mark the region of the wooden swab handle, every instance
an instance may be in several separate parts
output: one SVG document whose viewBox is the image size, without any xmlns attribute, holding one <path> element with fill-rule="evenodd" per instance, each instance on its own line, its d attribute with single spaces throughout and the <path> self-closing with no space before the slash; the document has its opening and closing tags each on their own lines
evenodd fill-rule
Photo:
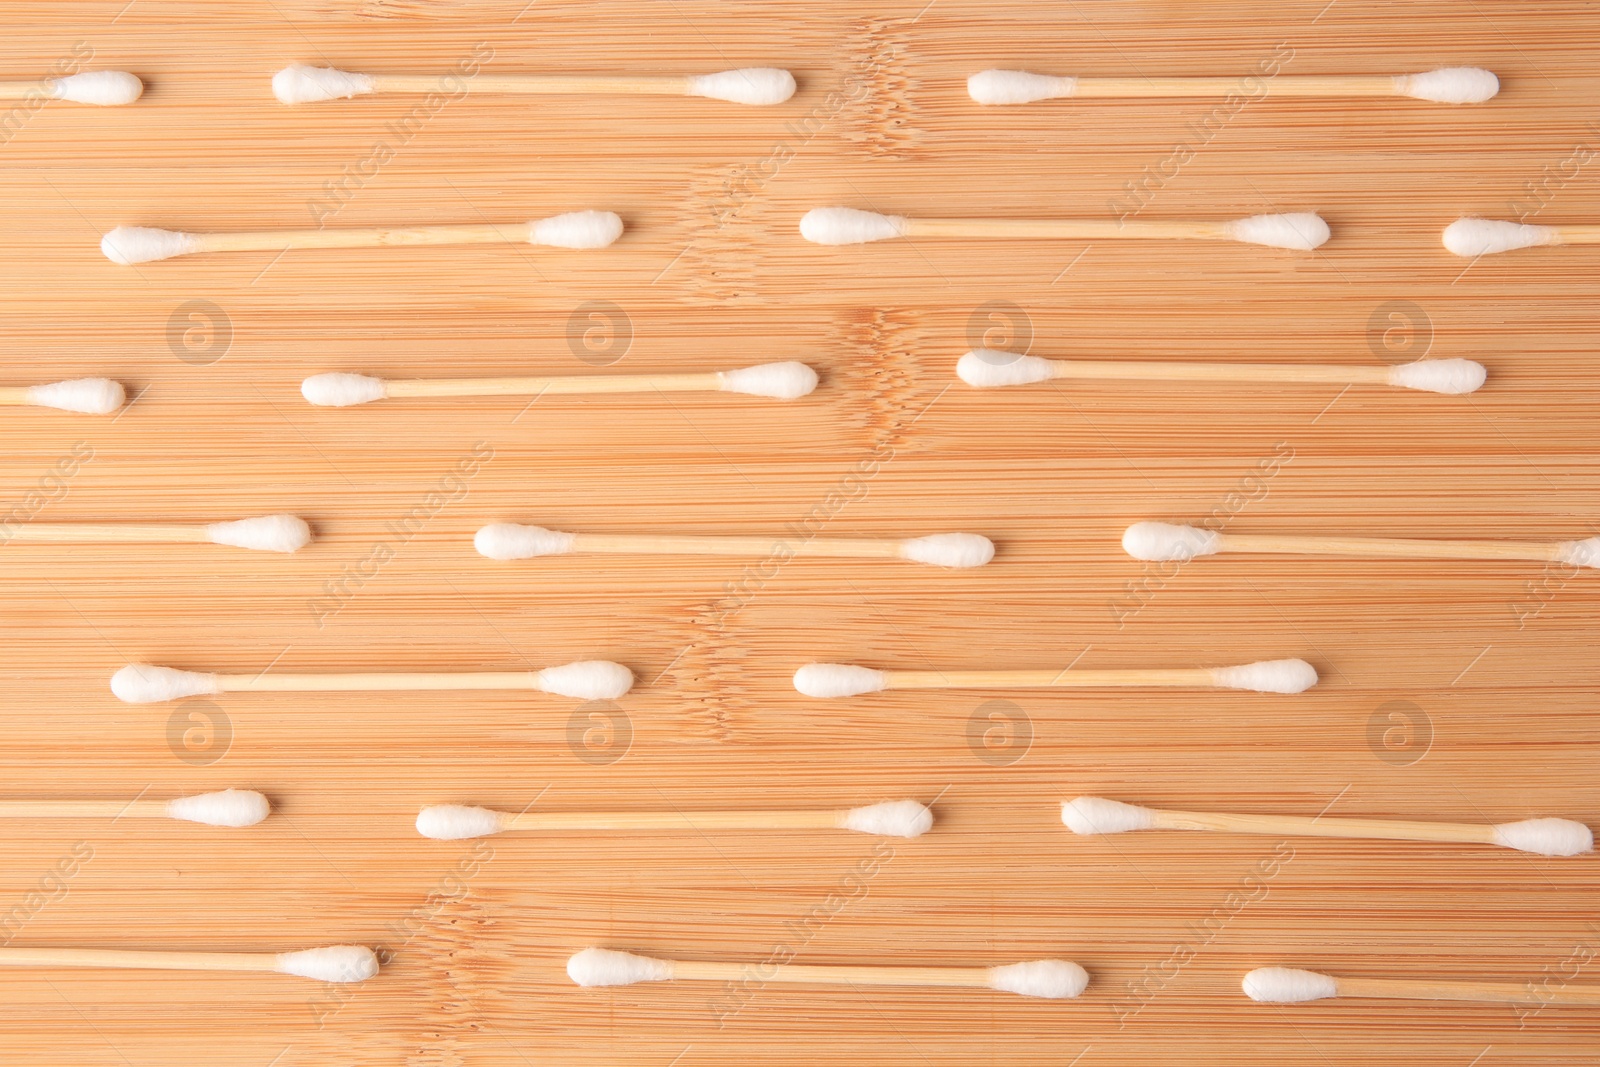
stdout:
<svg viewBox="0 0 1600 1067">
<path fill-rule="evenodd" d="M 538 671 L 442 673 L 381 673 L 220 675 L 216 679 L 221 692 L 326 692 L 381 691 L 485 690 L 534 689 Z"/>
<path fill-rule="evenodd" d="M 1123 380 L 1256 382 L 1333 384 L 1389 384 L 1391 367 L 1375 367 L 1315 365 L 1192 363 L 1051 360 L 1052 377 L 1059 379 L 1100 379 Z"/>
<path fill-rule="evenodd" d="M 1236 77 L 1077 78 L 1071 96 L 1077 98 L 1221 97 L 1232 93 L 1245 94 L 1241 87 L 1246 77 Z M 1268 97 L 1380 97 L 1405 95 L 1397 89 L 1395 77 L 1390 75 L 1281 75 L 1254 79 Z"/>
<path fill-rule="evenodd" d="M 1591 244 L 1600 243 L 1600 225 L 1587 224 L 1552 225 L 1558 238 L 1558 243 L 1565 244 Z"/>
<path fill-rule="evenodd" d="M 204 525 L 111 523 L 49 523 L 27 522 L 10 526 L 6 539 L 18 541 L 68 543 L 210 543 L 211 537 Z"/>
<path fill-rule="evenodd" d="M 37 81 L 25 82 L 9 81 L 0 83 L 0 100 L 15 100 L 33 97 L 47 99 L 52 97 L 50 83 L 55 79 L 43 79 Z"/>
<path fill-rule="evenodd" d="M 989 987 L 990 975 L 989 968 L 962 968 L 814 965 L 787 964 L 774 967 L 762 973 L 760 980 L 770 982 L 882 986 Z M 754 965 L 740 963 L 671 961 L 672 978 L 679 980 L 740 981 L 750 978 Z"/>
<path fill-rule="evenodd" d="M 0 818 L 111 818 L 124 817 L 147 818 L 170 818 L 167 801 L 69 800 L 0 800 Z"/>
<path fill-rule="evenodd" d="M 1542 561 L 1557 561 L 1562 558 L 1563 546 L 1558 543 L 1468 540 L 1438 540 L 1382 538 L 1265 535 L 1224 533 L 1218 536 L 1218 551 L 1276 554 L 1314 554 L 1369 557 L 1476 559 Z"/>
<path fill-rule="evenodd" d="M 1509 982 L 1478 982 L 1434 980 L 1349 978 L 1335 978 L 1338 997 L 1443 1001 L 1447 1000 L 1495 1003 L 1549 1004 L 1575 1006 L 1600 1006 L 1600 988 L 1573 988 L 1547 989 Z"/>
<path fill-rule="evenodd" d="M 531 232 L 531 223 L 512 223 L 503 225 L 482 224 L 433 226 L 408 228 L 375 228 L 265 231 L 230 233 L 193 234 L 194 252 L 225 252 L 275 250 L 309 248 L 347 248 L 387 246 L 528 243 Z"/>
<path fill-rule="evenodd" d="M 176 952 L 100 949 L 0 947 L 0 966 L 78 967 L 137 969 L 235 971 L 277 971 L 277 955 L 270 953 L 224 953 L 181 951 Z"/>
<path fill-rule="evenodd" d="M 884 671 L 886 688 L 892 690 L 966 688 L 1127 687 L 1212 687 L 1216 684 L 1211 669 L 1047 670 Z"/>
<path fill-rule="evenodd" d="M 580 94 L 685 95 L 690 93 L 693 79 L 688 76 L 662 75 L 528 75 L 480 73 L 462 81 L 469 92 L 497 94 Z M 441 75 L 375 74 L 370 76 L 374 93 L 427 94 L 441 91 Z"/>
<path fill-rule="evenodd" d="M 391 398 L 525 395 L 602 394 L 653 392 L 717 391 L 721 389 L 721 378 L 716 372 L 645 375 L 611 375 L 470 379 L 395 380 L 385 381 L 385 394 Z"/>
<path fill-rule="evenodd" d="M 842 811 L 769 811 L 759 812 L 585 812 L 501 813 L 501 828 L 507 830 L 548 831 L 583 830 L 746 830 L 817 829 L 839 828 L 846 813 Z"/>
<path fill-rule="evenodd" d="M 1155 828 L 1174 830 L 1193 830 L 1275 835 L 1373 839 L 1452 843 L 1496 844 L 1493 827 L 1489 825 L 1372 819 L 1218 813 L 1147 808 L 1153 816 Z"/>
<path fill-rule="evenodd" d="M 1216 222 L 1131 220 L 1127 221 L 1079 219 L 998 219 L 964 218 L 925 219 L 909 218 L 903 222 L 903 236 L 937 238 L 962 237 L 1017 239 L 1200 239 L 1231 240 L 1227 223 Z"/>
<path fill-rule="evenodd" d="M 795 555 L 858 558 L 901 558 L 901 541 L 895 540 L 828 538 L 813 538 L 807 541 L 768 537 L 609 534 L 582 533 L 574 535 L 571 551 L 613 554 L 642 553 L 764 557 L 785 544 Z"/>
</svg>

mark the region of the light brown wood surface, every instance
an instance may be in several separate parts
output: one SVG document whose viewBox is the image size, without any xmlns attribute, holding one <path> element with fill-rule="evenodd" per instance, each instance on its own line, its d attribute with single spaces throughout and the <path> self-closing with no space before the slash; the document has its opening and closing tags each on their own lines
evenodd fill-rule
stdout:
<svg viewBox="0 0 1600 1067">
<path fill-rule="evenodd" d="M 343 943 L 380 947 L 387 965 L 373 981 L 326 989 L 286 976 L 8 970 L 0 1018 L 0 1060 L 23 1063 L 239 1067 L 793 1064 L 1574 1064 L 1594 1057 L 1600 1015 L 1576 1008 L 1378 1001 L 1258 1006 L 1238 990 L 1249 968 L 1287 964 L 1355 978 L 1600 983 L 1599 862 L 1450 846 L 1175 833 L 1078 839 L 1060 824 L 1058 802 L 1081 793 L 1194 810 L 1486 822 L 1555 814 L 1600 825 L 1594 643 L 1600 577 L 1537 563 L 1217 556 L 1177 569 L 1130 560 L 1118 542 L 1131 521 L 1213 522 L 1230 532 L 1568 541 L 1600 529 L 1596 252 L 1575 245 L 1459 260 L 1439 240 L 1457 216 L 1512 218 L 1541 186 L 1540 225 L 1600 220 L 1598 15 L 1590 3 L 1291 1 L 1280 3 L 689 2 L 16 0 L 3 6 L 5 79 L 38 78 L 75 53 L 148 82 L 132 107 L 45 106 L 0 145 L 0 348 L 9 385 L 110 375 L 139 399 L 115 419 L 19 408 L 0 418 L 0 499 L 24 521 L 199 523 L 284 510 L 306 517 L 318 539 L 293 557 L 164 545 L 0 544 L 5 793 L 22 798 L 165 798 L 236 786 L 266 792 L 275 813 L 246 832 L 155 821 L 5 823 L 0 935 L 12 946 L 264 952 Z M 1207 126 L 1215 128 L 1133 217 L 1153 221 L 1317 210 L 1334 234 L 1315 254 L 1223 243 L 903 241 L 825 249 L 798 236 L 804 210 L 838 204 L 921 217 L 1093 217 Z M 983 109 L 967 99 L 966 76 L 993 67 L 1105 76 L 1247 76 L 1276 56 L 1285 74 L 1372 74 L 1477 64 L 1500 74 L 1499 98 L 1461 109 L 1407 100 L 1256 100 L 1213 122 L 1214 100 L 1062 101 Z M 410 96 L 279 106 L 269 78 L 291 61 L 376 73 L 446 72 L 475 54 L 488 73 L 691 73 L 770 63 L 796 71 L 795 99 L 770 109 L 651 97 L 455 98 L 424 114 Z M 471 535 L 488 521 L 536 521 L 560 530 L 761 536 L 808 519 L 822 536 L 896 538 L 955 528 L 993 537 L 995 562 L 970 572 L 798 558 L 764 575 L 747 559 L 561 556 L 509 567 L 476 556 Z M 626 662 L 642 683 L 606 717 L 535 693 L 237 694 L 173 705 L 123 706 L 106 683 L 128 661 L 263 672 L 527 670 L 586 657 Z M 811 660 L 940 668 L 1232 663 L 1303 655 L 1324 681 L 1302 696 L 1173 691 L 889 693 L 825 702 L 792 691 L 792 671 Z M 977 990 L 668 985 L 579 990 L 564 961 L 592 943 L 679 960 L 765 960 L 786 946 L 801 964 L 977 967 L 1056 956 L 1093 975 L 1077 1001 L 1047 1002 Z M 974 346 L 1065 358 L 1385 364 L 1431 355 L 1483 361 L 1489 384 L 1467 398 L 1329 386 L 1076 382 L 980 392 L 955 380 L 955 360 Z M 618 211 L 628 231 L 602 255 L 510 246 L 237 253 L 116 267 L 97 244 L 118 223 L 198 231 L 503 223 L 592 207 Z M 428 803 L 555 811 L 844 808 L 902 796 L 935 803 L 933 832 L 893 843 L 832 831 L 632 834 L 426 842 L 411 824 Z M 791 358 L 819 369 L 818 392 L 788 405 L 717 394 L 456 399 L 319 410 L 299 397 L 302 378 L 335 369 L 396 378 L 691 372 Z"/>
</svg>

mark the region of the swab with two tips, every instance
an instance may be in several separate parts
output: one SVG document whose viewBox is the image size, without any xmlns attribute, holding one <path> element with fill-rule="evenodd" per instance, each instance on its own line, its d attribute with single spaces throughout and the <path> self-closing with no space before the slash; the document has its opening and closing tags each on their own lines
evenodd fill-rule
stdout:
<svg viewBox="0 0 1600 1067">
<path fill-rule="evenodd" d="M 1062 804 L 1062 822 L 1077 835 L 1098 835 L 1147 830 L 1183 830 L 1254 834 L 1490 845 L 1548 856 L 1572 856 L 1593 852 L 1593 835 L 1586 825 L 1567 819 L 1541 818 L 1498 824 L 1435 822 L 1337 817 L 1218 813 L 1150 808 L 1097 797 L 1078 797 Z"/>
<path fill-rule="evenodd" d="M 1014 70 L 994 69 L 971 74 L 967 83 L 969 95 L 976 103 L 993 106 L 1023 104 L 1052 98 L 1107 99 L 1218 97 L 1244 93 L 1245 77 L 1086 77 L 1054 76 Z M 1494 97 L 1499 91 L 1498 77 L 1486 69 L 1454 66 L 1416 74 L 1390 75 L 1280 75 L 1253 78 L 1266 98 L 1348 98 L 1371 97 L 1410 98 L 1445 104 L 1481 103 Z"/>
<path fill-rule="evenodd" d="M 199 253 L 312 249 L 501 244 L 529 244 L 580 250 L 607 247 L 621 235 L 624 226 L 619 216 L 609 211 L 578 211 L 526 223 L 447 225 L 390 228 L 283 230 L 201 234 L 138 226 L 118 226 L 103 236 L 100 248 L 108 260 L 121 265 L 132 265 Z"/>
<path fill-rule="evenodd" d="M 1223 553 L 1243 553 L 1383 558 L 1501 560 L 1562 563 L 1577 567 L 1600 567 L 1600 536 L 1574 541 L 1549 542 L 1416 539 L 1223 533 L 1194 526 L 1142 521 L 1127 527 L 1122 540 L 1124 550 L 1134 558 L 1149 561 L 1181 561 Z"/>
<path fill-rule="evenodd" d="M 605 661 L 581 661 L 534 671 L 427 673 L 383 672 L 312 674 L 227 674 L 198 672 L 141 664 L 126 665 L 113 675 L 110 685 L 115 696 L 126 703 L 157 703 L 197 696 L 239 692 L 353 692 L 531 690 L 582 700 L 616 699 L 632 688 L 633 673 L 621 664 Z"/>
<path fill-rule="evenodd" d="M 880 836 L 911 838 L 925 834 L 933 824 L 933 813 L 919 801 L 901 800 L 847 809 L 827 810 L 674 812 L 506 812 L 464 805 L 439 805 L 424 809 L 417 817 L 416 828 L 422 836 L 438 840 L 462 840 L 507 832 L 604 831 L 763 831 L 839 829 Z"/>
<path fill-rule="evenodd" d="M 808 242 L 825 245 L 850 245 L 898 238 L 1057 239 L 1109 240 L 1134 239 L 1220 240 L 1302 251 L 1313 250 L 1326 242 L 1331 234 L 1325 222 L 1315 213 L 1264 214 L 1228 221 L 1066 219 L 912 218 L 842 207 L 810 209 L 801 219 L 800 232 Z"/>
<path fill-rule="evenodd" d="M 1466 358 L 1422 360 L 1396 366 L 1374 367 L 1325 365 L 1061 360 L 996 350 L 981 349 L 968 352 L 957 362 L 957 373 L 963 382 L 976 388 L 1019 386 L 1054 380 L 1116 380 L 1282 384 L 1384 385 L 1443 394 L 1461 394 L 1475 392 L 1486 381 L 1485 367 Z"/>
<path fill-rule="evenodd" d="M 700 75 L 593 74 L 577 75 L 490 74 L 481 72 L 458 81 L 471 94 L 524 95 L 648 95 L 701 97 L 754 106 L 778 105 L 793 96 L 797 85 L 789 70 L 754 66 Z M 277 72 L 271 81 L 274 94 L 281 103 L 293 105 L 368 95 L 411 95 L 441 93 L 443 77 L 436 74 L 369 74 L 326 67 L 293 65 Z"/>
<path fill-rule="evenodd" d="M 1217 668 L 1089 670 L 1069 669 L 1024 670 L 879 670 L 850 664 L 814 663 L 803 666 L 794 674 L 794 686 L 799 693 L 818 698 L 838 698 L 892 690 L 1051 688 L 1185 687 L 1230 689 L 1287 694 L 1301 693 L 1316 684 L 1318 676 L 1311 664 L 1296 658 Z"/>
<path fill-rule="evenodd" d="M 763 981 L 828 985 L 962 988 L 988 989 L 1032 997 L 1060 999 L 1077 997 L 1087 986 L 1090 977 L 1079 964 L 1061 960 L 1042 960 L 995 967 L 934 967 L 813 965 L 787 964 L 772 966 Z M 747 962 L 711 962 L 662 959 L 602 948 L 587 948 L 568 959 L 567 974 L 578 985 L 589 987 L 621 986 L 644 982 L 677 981 L 739 982 L 747 980 L 751 965 Z"/>
<path fill-rule="evenodd" d="M 566 554 L 649 554 L 765 557 L 786 544 L 796 556 L 903 560 L 954 569 L 978 568 L 993 560 L 994 544 L 982 535 L 963 533 L 934 534 L 905 540 L 853 538 L 811 538 L 805 541 L 763 537 L 574 533 L 512 523 L 500 523 L 482 527 L 473 538 L 476 550 L 485 557 L 505 561 Z"/>
<path fill-rule="evenodd" d="M 347 407 L 385 399 L 490 396 L 594 395 L 670 392 L 727 392 L 785 400 L 797 399 L 810 394 L 819 382 L 814 369 L 802 363 L 790 361 L 721 371 L 632 375 L 597 375 L 515 378 L 390 380 L 358 374 L 335 372 L 316 375 L 303 380 L 301 392 L 306 401 L 319 406 Z"/>
</svg>

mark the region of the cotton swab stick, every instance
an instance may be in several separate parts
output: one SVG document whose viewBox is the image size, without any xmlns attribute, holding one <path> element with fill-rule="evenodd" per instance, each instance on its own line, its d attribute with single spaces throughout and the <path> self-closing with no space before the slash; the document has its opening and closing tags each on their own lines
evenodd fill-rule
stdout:
<svg viewBox="0 0 1600 1067">
<path fill-rule="evenodd" d="M 440 805 L 421 810 L 415 824 L 420 835 L 437 840 L 456 840 L 486 836 L 508 831 L 662 831 L 842 829 L 881 836 L 910 838 L 920 836 L 932 828 L 933 816 L 927 807 L 915 801 L 901 800 L 842 810 L 705 812 L 558 812 L 534 812 L 512 813 L 462 805 Z"/>
<path fill-rule="evenodd" d="M 1443 233 L 1443 243 L 1446 249 L 1460 257 L 1473 257 L 1538 246 L 1600 244 L 1600 224 L 1537 225 L 1475 218 L 1462 218 L 1449 225 Z"/>
<path fill-rule="evenodd" d="M 1382 979 L 1336 977 L 1308 970 L 1272 967 L 1252 970 L 1242 979 L 1243 992 L 1253 1000 L 1266 1003 L 1301 1003 L 1328 998 L 1391 999 L 1431 1001 L 1458 1001 L 1505 1004 L 1526 1004 L 1531 996 L 1529 983 L 1501 982 L 1469 982 L 1446 980 Z M 1538 990 L 1537 999 L 1540 1005 L 1572 1006 L 1600 1006 L 1600 988 L 1563 988 L 1552 990 L 1546 987 Z"/>
<path fill-rule="evenodd" d="M 1141 98 L 1220 97 L 1241 92 L 1241 77 L 1136 77 L 1090 78 L 1058 77 L 1011 70 L 986 70 L 968 77 L 968 93 L 975 102 L 986 105 L 1022 104 L 1049 98 Z M 1283 75 L 1257 79 L 1266 97 L 1305 98 L 1356 97 L 1406 97 L 1448 104 L 1480 103 L 1493 98 L 1499 90 L 1498 78 L 1492 72 L 1478 68 L 1456 67 L 1409 75 Z"/>
<path fill-rule="evenodd" d="M 1384 538 L 1227 534 L 1191 526 L 1142 521 L 1127 527 L 1122 542 L 1125 551 L 1134 558 L 1150 561 L 1185 560 L 1225 552 L 1394 558 L 1426 558 L 1560 562 L 1575 566 L 1600 567 L 1600 537 L 1562 543 L 1466 540 L 1431 540 Z"/>
<path fill-rule="evenodd" d="M 1326 223 L 1314 213 L 1265 214 L 1224 222 L 1198 221 L 1015 219 L 958 218 L 922 219 L 889 215 L 843 207 L 810 209 L 801 220 L 800 231 L 805 240 L 824 245 L 856 244 L 903 237 L 1023 239 L 1182 239 L 1223 240 L 1304 251 L 1314 250 L 1328 240 L 1330 233 Z"/>
<path fill-rule="evenodd" d="M 151 800 L 0 800 L 0 818 L 164 818 L 225 827 L 246 827 L 262 822 L 270 812 L 269 802 L 261 793 L 247 790 L 228 789 L 221 791 L 163 801 Z"/>
<path fill-rule="evenodd" d="M 909 986 L 993 989 L 1025 996 L 1056 999 L 1077 997 L 1086 987 L 1090 977 L 1079 964 L 1060 960 L 1041 960 L 996 967 L 919 967 L 810 965 L 786 964 L 773 966 L 762 980 L 772 982 L 866 986 Z M 660 959 L 600 948 L 588 948 L 570 957 L 566 972 L 575 983 L 588 987 L 627 985 L 640 982 L 677 980 L 733 982 L 746 980 L 751 966 L 747 963 L 705 962 Z"/>
<path fill-rule="evenodd" d="M 571 533 L 512 523 L 500 523 L 482 527 L 473 540 L 479 554 L 501 561 L 574 553 L 617 554 L 675 554 L 729 556 L 765 556 L 786 545 L 794 556 L 904 560 L 955 569 L 972 568 L 987 564 L 994 556 L 994 545 L 986 536 L 964 533 L 937 534 L 903 540 L 844 538 L 814 538 L 790 541 L 780 537 L 762 537 Z"/>
<path fill-rule="evenodd" d="M 26 99 L 42 95 L 49 98 L 102 106 L 118 106 L 133 102 L 143 94 L 143 82 L 133 74 L 117 71 L 86 72 L 38 82 L 0 82 L 0 100 Z"/>
<path fill-rule="evenodd" d="M 788 400 L 807 396 L 817 387 L 818 375 L 806 364 L 790 361 L 722 371 L 636 375 L 537 377 L 528 378 L 389 380 L 349 373 L 324 373 L 303 380 L 301 393 L 308 402 L 321 406 L 344 407 L 390 398 L 485 396 L 524 396 L 706 391 L 739 393 Z"/>
<path fill-rule="evenodd" d="M 216 674 L 137 664 L 122 667 L 111 679 L 112 692 L 127 703 L 151 703 L 232 692 L 464 691 L 529 689 L 584 700 L 616 699 L 632 688 L 633 676 L 629 668 L 609 661 L 581 661 L 534 671 L 450 673 Z"/>
<path fill-rule="evenodd" d="M 45 407 L 86 414 L 107 414 L 122 408 L 126 398 L 124 387 L 120 383 L 102 378 L 85 378 L 27 387 L 0 387 L 0 406 L 28 406 Z"/>
<path fill-rule="evenodd" d="M 1062 804 L 1062 820 L 1075 834 L 1094 835 L 1153 829 L 1215 831 L 1237 833 L 1494 845 L 1549 856 L 1570 856 L 1592 852 L 1594 839 L 1588 826 L 1566 819 L 1542 818 L 1493 825 L 1372 819 L 1212 813 L 1148 808 L 1096 797 L 1079 797 Z"/>
<path fill-rule="evenodd" d="M 119 226 L 104 235 L 100 246 L 104 255 L 117 264 L 130 265 L 197 253 L 309 249 L 496 244 L 528 244 L 575 249 L 593 249 L 611 245 L 624 231 L 620 216 L 606 211 L 579 211 L 525 223 L 452 225 L 394 228 L 262 231 L 208 234 L 196 234 L 147 227 Z"/>
<path fill-rule="evenodd" d="M 0 966 L 223 971 L 277 972 L 333 983 L 360 982 L 378 973 L 378 959 L 371 950 L 362 946 L 342 945 L 279 953 L 116 950 L 110 949 L 0 947 Z"/>
<path fill-rule="evenodd" d="M 21 523 L 8 528 L 6 540 L 73 544 L 92 543 L 208 543 L 256 550 L 293 553 L 311 541 L 310 526 L 296 516 L 279 514 L 239 520 L 198 525 L 184 524 L 92 523 Z"/>
<path fill-rule="evenodd" d="M 1283 659 L 1222 668 L 1090 670 L 1061 669 L 1023 670 L 885 671 L 847 664 L 813 663 L 798 668 L 793 681 L 797 691 L 815 698 L 838 698 L 888 690 L 1129 687 L 1184 687 L 1237 689 L 1286 694 L 1300 693 L 1316 684 L 1318 677 L 1312 665 L 1300 659 Z"/>
<path fill-rule="evenodd" d="M 1461 394 L 1476 391 L 1487 377 L 1484 366 L 1466 359 L 1423 360 L 1391 367 L 1275 364 L 1246 364 L 1054 360 L 1016 353 L 992 350 L 974 350 L 960 357 L 956 372 L 964 383 L 979 388 L 1025 385 L 1055 379 L 1095 379 L 1155 381 L 1366 385 L 1386 385 L 1445 394 Z"/>
<path fill-rule="evenodd" d="M 585 94 L 693 96 L 751 105 L 774 105 L 790 99 L 797 86 L 790 72 L 781 68 L 741 68 L 704 75 L 558 75 L 478 74 L 462 81 L 471 93 L 522 95 Z M 272 80 L 274 94 L 280 102 L 291 105 L 371 94 L 427 94 L 440 92 L 441 76 L 433 74 L 368 74 L 294 64 L 278 72 Z"/>
</svg>

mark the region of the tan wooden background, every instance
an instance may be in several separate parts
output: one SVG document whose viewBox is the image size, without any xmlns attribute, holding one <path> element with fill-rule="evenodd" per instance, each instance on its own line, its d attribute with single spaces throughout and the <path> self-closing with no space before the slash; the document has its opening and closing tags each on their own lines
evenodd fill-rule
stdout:
<svg viewBox="0 0 1600 1067">
<path fill-rule="evenodd" d="M 901 1064 L 1571 1064 L 1595 1057 L 1600 1021 L 1582 1009 L 1359 1002 L 1256 1006 L 1237 991 L 1245 969 L 1283 962 L 1352 975 L 1595 983 L 1597 862 L 1455 847 L 1175 834 L 1076 839 L 1058 823 L 1057 801 L 1080 792 L 1189 808 L 1495 821 L 1556 814 L 1598 823 L 1594 578 L 1503 564 L 1215 558 L 1151 579 L 1117 545 L 1129 521 L 1221 518 L 1232 531 L 1568 539 L 1597 532 L 1595 252 L 1576 248 L 1458 261 L 1437 240 L 1456 216 L 1600 219 L 1600 13 L 1592 3 L 933 3 L 193 2 L 16 0 L 4 6 L 5 76 L 30 80 L 74 54 L 148 79 L 137 107 L 46 106 L 0 144 L 0 349 L 8 384 L 107 374 L 142 392 L 116 421 L 13 408 L 0 421 L 0 502 L 43 520 L 214 520 L 288 509 L 314 523 L 318 542 L 284 559 L 218 548 L 2 546 L 5 796 L 163 797 L 239 785 L 271 794 L 274 818 L 248 832 L 163 823 L 4 824 L 0 909 L 23 908 L 9 944 L 260 950 L 362 941 L 393 957 L 376 981 L 337 991 L 283 976 L 20 971 L 5 974 L 0 1055 L 6 1062 L 113 1065 Z M 1205 121 L 1211 101 L 1077 102 L 982 111 L 965 98 L 964 77 L 992 65 L 1082 74 L 1245 74 L 1276 53 L 1286 74 L 1398 72 L 1469 63 L 1498 71 L 1504 91 L 1490 106 L 1256 100 L 1229 117 L 1154 193 L 1141 218 L 1224 218 L 1277 209 L 1323 212 L 1335 237 L 1314 255 L 1229 245 L 901 242 L 830 251 L 798 239 L 801 212 L 835 202 L 901 213 L 1094 216 Z M 470 549 L 476 527 L 503 518 L 594 531 L 771 532 L 820 508 L 828 535 L 990 534 L 1000 552 L 981 572 L 800 560 L 734 598 L 745 561 L 572 558 L 496 566 Z M 487 71 L 699 72 L 760 63 L 793 67 L 801 92 L 777 109 L 669 99 L 452 99 L 397 138 L 414 99 L 370 99 L 289 110 L 270 97 L 270 74 L 294 60 L 368 71 L 441 72 L 487 47 Z M 215 670 L 512 669 L 583 657 L 621 659 L 641 677 L 612 732 L 541 694 L 242 695 L 182 705 L 119 705 L 106 678 L 129 660 Z M 1374 389 L 1068 385 L 978 394 L 952 381 L 958 354 L 1009 334 L 1046 356 L 1376 363 L 1431 353 L 1487 363 L 1487 388 L 1465 399 Z M 737 1001 L 700 985 L 578 990 L 563 960 L 590 943 L 694 959 L 762 960 L 786 944 L 805 962 L 978 965 L 1063 955 L 1094 973 L 1075 1003 L 966 992 L 755 987 Z M 117 268 L 96 247 L 117 223 L 209 230 L 304 226 L 341 179 L 349 191 L 328 226 L 514 221 L 591 206 L 620 212 L 629 232 L 604 252 L 477 248 L 210 256 Z M 936 831 L 906 843 L 827 833 L 511 837 L 444 845 L 413 833 L 418 807 L 448 801 L 572 810 L 829 806 L 937 796 Z M 931 693 L 817 703 L 792 692 L 790 672 L 813 658 L 904 668 L 1210 665 L 1306 656 L 1325 681 L 1303 697 L 1211 692 Z M 718 396 L 404 402 L 325 411 L 300 400 L 298 381 L 326 369 L 415 377 L 706 369 L 791 358 L 817 366 L 823 387 L 794 405 Z M 58 489 L 46 476 L 77 449 L 93 452 Z"/>
</svg>

